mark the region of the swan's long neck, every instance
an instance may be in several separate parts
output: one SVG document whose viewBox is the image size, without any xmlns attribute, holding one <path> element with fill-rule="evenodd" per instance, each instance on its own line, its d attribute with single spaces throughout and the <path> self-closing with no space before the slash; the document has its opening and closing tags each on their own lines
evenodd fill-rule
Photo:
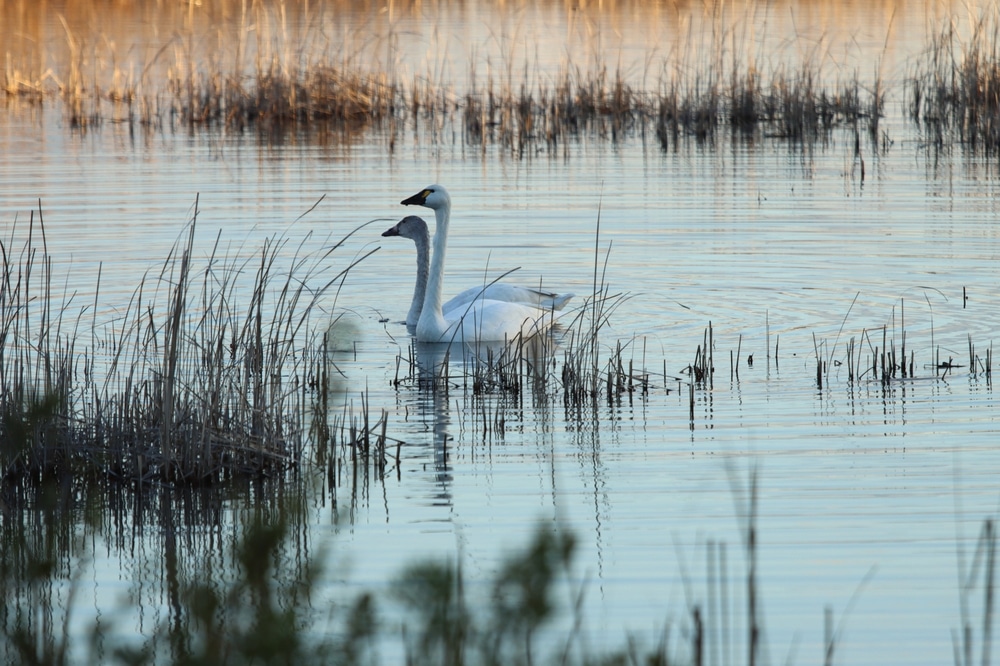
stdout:
<svg viewBox="0 0 1000 666">
<path fill-rule="evenodd" d="M 425 341 L 436 340 L 443 336 L 447 329 L 447 324 L 442 313 L 442 306 L 443 272 L 446 252 L 450 207 L 450 203 L 435 209 L 436 227 L 433 242 L 433 254 L 431 259 L 429 276 L 422 309 L 417 326 L 417 338 Z"/>
<path fill-rule="evenodd" d="M 426 232 L 417 236 L 415 240 L 417 259 L 417 270 L 413 296 L 406 323 L 416 326 L 423 308 L 427 288 L 428 274 L 430 259 L 429 236 Z"/>
</svg>

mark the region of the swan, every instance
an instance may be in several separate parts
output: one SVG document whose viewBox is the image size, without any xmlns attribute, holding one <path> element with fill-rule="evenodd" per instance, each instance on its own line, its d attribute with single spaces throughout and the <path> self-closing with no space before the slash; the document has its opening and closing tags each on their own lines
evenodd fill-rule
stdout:
<svg viewBox="0 0 1000 666">
<path fill-rule="evenodd" d="M 402 205 L 419 205 L 435 210 L 436 230 L 433 241 L 433 252 L 423 306 L 416 327 L 416 339 L 422 342 L 443 342 L 512 341 L 519 335 L 525 338 L 548 329 L 554 321 L 554 312 L 535 306 L 502 301 L 477 299 L 460 311 L 444 312 L 442 308 L 442 285 L 451 203 L 450 195 L 442 185 L 431 185 L 402 201 Z"/>
<path fill-rule="evenodd" d="M 546 310 L 561 310 L 569 300 L 575 296 L 571 293 L 560 294 L 503 283 L 494 282 L 478 287 L 471 287 L 458 294 L 442 305 L 442 313 L 448 313 L 458 309 L 461 313 L 472 301 L 479 299 L 512 302 L 533 306 Z M 416 326 L 424 303 L 430 260 L 430 236 L 427 224 L 423 218 L 411 215 L 401 219 L 396 225 L 380 234 L 384 237 L 396 236 L 413 240 L 417 251 L 417 275 L 411 304 L 406 320 L 407 325 Z"/>
</svg>

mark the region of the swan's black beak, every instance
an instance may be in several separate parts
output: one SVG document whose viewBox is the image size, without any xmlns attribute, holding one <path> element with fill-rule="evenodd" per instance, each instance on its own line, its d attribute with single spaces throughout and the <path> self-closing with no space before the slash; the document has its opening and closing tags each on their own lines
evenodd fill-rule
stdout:
<svg viewBox="0 0 1000 666">
<path fill-rule="evenodd" d="M 382 237 L 386 237 L 399 236 L 398 224 L 388 229 L 381 234 Z"/>
<path fill-rule="evenodd" d="M 428 196 L 432 193 L 432 189 L 423 189 L 421 192 L 401 201 L 401 205 L 424 205 Z"/>
</svg>

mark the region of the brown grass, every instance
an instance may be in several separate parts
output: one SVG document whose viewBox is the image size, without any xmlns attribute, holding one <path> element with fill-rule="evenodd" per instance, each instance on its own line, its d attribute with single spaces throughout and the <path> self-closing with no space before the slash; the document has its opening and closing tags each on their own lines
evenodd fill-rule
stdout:
<svg viewBox="0 0 1000 666">
<path fill-rule="evenodd" d="M 964 38 L 955 23 L 948 20 L 934 37 L 924 56 L 916 64 L 914 73 L 907 82 L 907 98 L 910 117 L 924 129 L 929 146 L 940 149 L 955 141 L 973 151 L 982 150 L 991 155 L 1000 148 L 1000 13 L 994 7 L 985 9 L 975 22 L 969 35 Z"/>
<path fill-rule="evenodd" d="M 791 69 L 730 48 L 727 34 L 702 58 L 675 52 L 657 59 L 651 54 L 639 89 L 627 73 L 604 63 L 595 53 L 590 64 L 568 63 L 551 78 L 542 77 L 533 65 L 518 73 L 508 64 L 478 80 L 473 64 L 467 90 L 457 90 L 435 72 L 413 75 L 392 55 L 393 27 L 362 26 L 355 35 L 333 37 L 322 26 L 335 22 L 337 8 L 261 3 L 242 5 L 222 2 L 214 19 L 178 14 L 175 6 L 150 15 L 132 5 L 119 9 L 124 15 L 140 10 L 143 20 L 181 26 L 168 38 L 162 35 L 137 58 L 101 28 L 112 17 L 76 16 L 62 20 L 61 43 L 36 43 L 57 38 L 34 25 L 38 17 L 11 16 L 13 37 L 1 83 L 8 103 L 41 104 L 52 98 L 60 100 L 71 126 L 82 130 L 109 121 L 152 132 L 182 125 L 191 128 L 278 131 L 309 129 L 390 127 L 389 150 L 395 145 L 395 132 L 407 123 L 425 123 L 434 139 L 445 122 L 454 124 L 469 145 L 497 145 L 519 157 L 535 150 L 559 151 L 572 139 L 585 133 L 615 142 L 629 136 L 653 136 L 664 149 L 687 137 L 707 141 L 725 124 L 749 138 L 757 135 L 799 141 L 812 141 L 834 128 L 865 122 L 876 133 L 886 93 L 880 80 L 867 88 L 854 78 L 831 86 L 824 71 L 811 61 Z M 371 59 L 372 43 L 387 55 Z"/>
<path fill-rule="evenodd" d="M 302 460 L 312 399 L 308 387 L 314 386 L 325 362 L 315 338 L 311 313 L 326 289 L 344 279 L 356 260 L 329 280 L 323 275 L 331 270 L 328 257 L 343 241 L 321 256 L 305 256 L 285 238 L 269 239 L 252 258 L 221 254 L 218 238 L 204 266 L 194 263 L 197 202 L 189 225 L 160 269 L 144 276 L 122 315 L 111 323 L 90 320 L 91 346 L 85 346 L 86 309 L 73 316 L 66 301 L 61 306 L 52 290 L 52 258 L 47 255 L 41 211 L 32 216 L 20 249 L 14 236 L 0 244 L 3 256 L 0 290 L 0 404 L 2 437 L 24 445 L 3 452 L 2 478 L 24 478 L 71 473 L 137 483 L 161 481 L 204 483 L 236 476 L 265 474 L 295 466 Z M 249 285 L 242 275 L 254 276 Z"/>
</svg>

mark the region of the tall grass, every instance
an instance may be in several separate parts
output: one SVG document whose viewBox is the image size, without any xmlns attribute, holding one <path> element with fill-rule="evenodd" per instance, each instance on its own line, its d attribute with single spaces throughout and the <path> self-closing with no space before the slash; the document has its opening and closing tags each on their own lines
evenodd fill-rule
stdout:
<svg viewBox="0 0 1000 666">
<path fill-rule="evenodd" d="M 195 242 L 198 212 L 197 201 L 190 221 L 159 270 L 145 274 L 120 318 L 110 323 L 96 321 L 96 308 L 72 314 L 69 302 L 60 303 L 52 288 L 53 260 L 46 252 L 42 210 L 32 215 L 20 248 L 14 235 L 0 243 L 3 261 L 0 288 L 0 411 L 4 415 L 0 436 L 10 436 L 40 404 L 53 407 L 25 433 L 23 450 L 6 452 L 2 462 L 4 479 L 18 479 L 67 474 L 108 477 L 129 483 L 155 482 L 208 483 L 236 476 L 264 474 L 293 467 L 302 461 L 313 398 L 309 392 L 325 361 L 319 353 L 317 322 L 312 319 L 315 306 L 328 290 L 343 280 L 356 262 L 347 262 L 335 275 L 329 257 L 344 241 L 317 255 L 290 248 L 288 238 L 269 239 L 252 257 L 227 256 L 218 237 L 203 265 L 198 264 Z M 89 324 L 91 343 L 87 348 L 82 333 Z"/>
<path fill-rule="evenodd" d="M 925 55 L 917 62 L 907 84 L 907 98 L 910 117 L 923 128 L 929 146 L 940 149 L 955 141 L 971 150 L 994 154 L 1000 146 L 1000 13 L 995 6 L 989 6 L 977 17 L 967 35 L 955 21 L 947 21 L 933 37 Z"/>
<path fill-rule="evenodd" d="M 221 240 L 199 261 L 196 202 L 190 221 L 162 266 L 143 279 L 124 315 L 106 329 L 53 295 L 53 262 L 46 252 L 42 212 L 33 213 L 20 246 L 11 238 L 0 243 L 5 266 L 0 287 L 0 358 L 5 515 L 0 524 L 0 577 L 5 601 L 0 611 L 0 649 L 11 663 L 68 663 L 74 654 L 69 619 L 87 557 L 76 528 L 76 491 L 89 486 L 112 493 L 126 481 L 140 506 L 151 493 L 164 542 L 163 571 L 170 614 L 138 644 L 115 645 L 104 625 L 93 629 L 97 656 L 126 663 L 376 663 L 378 640 L 399 638 L 409 663 L 716 663 L 717 645 L 745 645 L 745 664 L 759 663 L 765 653 L 764 613 L 758 577 L 757 480 L 754 472 L 744 489 L 733 484 L 747 571 L 735 580 L 730 575 L 725 543 L 711 542 L 706 560 L 707 593 L 688 596 L 686 611 L 649 649 L 634 643 L 597 655 L 582 640 L 584 587 L 572 569 L 574 539 L 550 524 L 539 528 L 525 550 L 512 551 L 485 586 L 472 585 L 459 562 L 435 561 L 411 565 L 392 584 L 392 597 L 405 608 L 401 625 L 382 624 L 375 594 L 363 590 L 327 614 L 314 605 L 320 574 L 311 544 L 295 544 L 293 558 L 277 556 L 300 531 L 307 488 L 286 505 L 266 498 L 305 459 L 305 438 L 313 437 L 317 466 L 333 489 L 347 476 L 362 493 L 368 478 L 383 482 L 394 460 L 399 474 L 400 446 L 389 436 L 387 412 L 370 407 L 366 392 L 329 422 L 329 348 L 312 330 L 316 303 L 347 277 L 357 261 L 333 262 L 348 236 L 317 255 L 291 249 L 288 239 L 267 240 L 250 258 L 223 253 Z M 522 400 L 553 401 L 561 397 L 569 419 L 646 388 L 644 352 L 638 372 L 627 358 L 635 343 L 607 345 L 602 330 L 625 297 L 610 289 L 598 222 L 593 261 L 593 292 L 552 337 L 538 337 L 501 348 L 472 349 L 468 359 L 450 357 L 451 350 L 413 344 L 394 383 L 449 402 L 452 391 L 465 394 L 485 437 L 504 434 L 506 408 L 518 409 Z M 236 479 L 265 480 L 255 492 L 246 529 L 226 557 L 239 575 L 221 580 L 209 566 L 184 568 L 169 486 L 190 487 Z M 968 664 L 975 649 L 989 662 L 993 582 L 984 584 L 982 619 L 975 617 L 968 599 L 980 580 L 993 581 L 995 537 L 989 522 L 969 568 L 960 561 L 963 608 L 955 662 Z M 689 368 L 691 388 L 711 392 L 717 336 L 709 323 Z M 896 344 L 884 329 L 878 358 L 886 360 L 881 376 L 894 376 L 908 346 L 902 301 L 897 309 L 900 355 L 884 353 Z M 733 641 L 736 589 L 743 589 L 745 639 Z M 833 661 L 839 636 L 830 618 L 826 646 L 827 663 Z M 33 506 L 15 496 L 26 484 L 38 488 Z M 37 510 L 42 527 L 23 519 L 27 510 Z M 817 362 L 833 359 L 837 340 L 826 355 L 817 351 Z M 66 606 L 54 609 L 53 597 L 68 595 Z M 89 324 L 92 347 L 80 346 L 85 337 Z M 279 573 L 279 561 L 296 565 Z"/>
<path fill-rule="evenodd" d="M 748 51 L 745 38 L 736 38 L 746 17 L 718 17 L 708 46 L 681 44 L 665 55 L 649 53 L 642 76 L 607 64 L 595 43 L 588 63 L 568 61 L 556 72 L 541 73 L 541 65 L 528 62 L 520 72 L 508 61 L 479 79 L 474 61 L 466 84 L 445 80 L 436 67 L 419 74 L 395 52 L 396 25 L 390 21 L 334 35 L 324 26 L 337 24 L 344 6 L 320 4 L 223 3 L 214 23 L 203 24 L 205 12 L 185 16 L 172 7 L 142 15 L 144 20 L 178 25 L 174 33 L 135 55 L 100 31 L 81 28 L 81 21 L 62 20 L 58 47 L 15 37 L 1 80 L 8 100 L 34 105 L 59 98 L 73 128 L 97 127 L 108 120 L 151 132 L 178 127 L 283 132 L 299 129 L 355 131 L 370 128 L 389 129 L 388 150 L 393 150 L 399 128 L 425 126 L 432 141 L 458 133 L 472 146 L 496 145 L 520 157 L 539 150 L 556 153 L 582 134 L 617 142 L 628 136 L 653 137 L 666 149 L 682 138 L 709 139 L 724 125 L 747 139 L 763 136 L 798 141 L 814 141 L 838 126 L 853 129 L 866 122 L 874 136 L 887 92 L 884 81 L 860 82 L 857 74 L 833 78 L 821 67 L 822 53 L 797 65 L 767 61 L 767 55 Z M 24 24 L 22 32 L 54 40 L 56 36 Z M 45 20 L 14 15 L 14 25 Z M 46 57 L 50 47 L 59 55 L 54 63 Z M 942 36 L 934 47 L 944 49 Z"/>
</svg>

